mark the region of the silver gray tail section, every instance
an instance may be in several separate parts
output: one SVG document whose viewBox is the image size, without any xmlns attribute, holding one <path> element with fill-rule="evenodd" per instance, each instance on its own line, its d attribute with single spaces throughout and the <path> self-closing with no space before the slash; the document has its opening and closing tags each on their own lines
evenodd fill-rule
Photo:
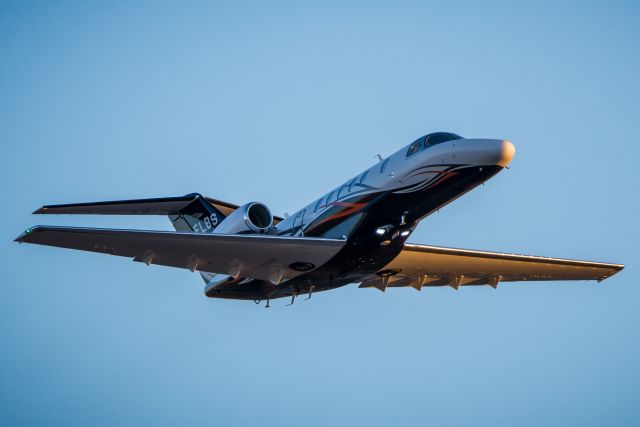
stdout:
<svg viewBox="0 0 640 427">
<path fill-rule="evenodd" d="M 204 197 L 197 193 L 184 196 L 190 198 L 190 202 L 175 212 L 168 214 L 173 226 L 176 231 L 186 232 L 207 233 L 211 233 L 226 216 Z"/>
</svg>

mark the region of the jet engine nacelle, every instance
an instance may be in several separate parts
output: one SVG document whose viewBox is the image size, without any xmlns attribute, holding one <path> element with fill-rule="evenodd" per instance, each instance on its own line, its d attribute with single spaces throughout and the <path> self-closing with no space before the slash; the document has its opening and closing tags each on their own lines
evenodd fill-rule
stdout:
<svg viewBox="0 0 640 427">
<path fill-rule="evenodd" d="M 215 234 L 234 234 L 246 232 L 263 233 L 267 232 L 272 227 L 273 221 L 273 216 L 267 206 L 258 202 L 251 202 L 239 207 L 222 221 L 215 229 Z"/>
</svg>

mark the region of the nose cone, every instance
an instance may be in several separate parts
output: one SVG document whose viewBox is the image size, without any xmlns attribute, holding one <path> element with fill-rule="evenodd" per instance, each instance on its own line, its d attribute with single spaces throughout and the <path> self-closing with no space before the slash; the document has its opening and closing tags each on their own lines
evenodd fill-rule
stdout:
<svg viewBox="0 0 640 427">
<path fill-rule="evenodd" d="M 515 155 L 515 148 L 514 144 L 506 140 L 501 140 L 499 146 L 496 150 L 496 164 L 500 166 L 505 167 L 509 164 Z"/>
<path fill-rule="evenodd" d="M 446 159 L 454 163 L 459 163 L 482 166 L 495 166 L 506 167 L 513 158 L 515 154 L 515 146 L 509 141 L 497 139 L 465 139 L 463 140 L 452 141 L 452 145 L 449 150 L 450 154 Z"/>
<path fill-rule="evenodd" d="M 514 144 L 507 140 L 491 139 L 485 139 L 483 140 L 476 140 L 471 143 L 475 144 L 476 149 L 473 163 L 477 164 L 492 165 L 490 166 L 496 165 L 504 168 L 508 165 L 515 155 L 515 148 Z"/>
</svg>

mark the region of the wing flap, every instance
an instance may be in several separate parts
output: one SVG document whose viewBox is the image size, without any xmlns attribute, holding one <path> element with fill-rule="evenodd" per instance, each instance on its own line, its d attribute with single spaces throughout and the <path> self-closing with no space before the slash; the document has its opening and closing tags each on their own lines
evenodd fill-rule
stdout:
<svg viewBox="0 0 640 427">
<path fill-rule="evenodd" d="M 602 281 L 623 269 L 624 265 L 605 263 L 513 254 L 450 248 L 423 245 L 407 244 L 400 253 L 392 262 L 385 266 L 383 271 L 396 273 L 389 285 L 393 287 L 406 286 L 415 286 L 416 280 L 422 283 L 418 286 L 458 286 L 487 285 L 496 287 L 499 282 L 520 281 L 594 280 Z M 365 288 L 376 279 L 372 277 L 363 282 Z"/>
<path fill-rule="evenodd" d="M 122 256 L 131 258 L 135 261 L 213 273 L 234 274 L 252 278 L 279 282 L 303 274 L 289 267 L 295 263 L 309 263 L 316 267 L 326 262 L 344 246 L 345 242 L 341 240 L 312 238 L 300 238 L 258 235 L 236 235 L 109 229 L 70 227 L 36 226 L 26 231 L 16 239 L 17 242 L 39 244 Z"/>
</svg>

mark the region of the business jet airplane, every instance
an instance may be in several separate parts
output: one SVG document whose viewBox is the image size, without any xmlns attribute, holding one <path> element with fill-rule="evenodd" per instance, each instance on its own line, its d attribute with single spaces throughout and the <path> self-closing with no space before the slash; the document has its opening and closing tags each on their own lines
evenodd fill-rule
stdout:
<svg viewBox="0 0 640 427">
<path fill-rule="evenodd" d="M 199 272 L 206 284 L 204 292 L 207 297 L 261 301 L 290 296 L 292 305 L 297 295 L 329 290 L 353 283 L 359 283 L 361 288 L 412 287 L 419 291 L 425 286 L 450 286 L 456 290 L 461 286 L 486 285 L 496 288 L 500 282 L 575 280 L 603 280 L 623 269 L 623 265 L 430 246 L 404 243 L 421 220 L 495 175 L 508 165 L 515 153 L 515 146 L 509 141 L 494 139 L 467 139 L 451 133 L 437 132 L 420 138 L 286 218 L 275 217 L 263 203 L 253 202 L 240 206 L 195 194 L 177 197 L 44 206 L 33 213 L 49 214 L 167 215 L 176 232 L 45 226 L 30 227 L 15 241 L 97 252 L 128 257 L 139 262 L 182 268 Z"/>
</svg>

